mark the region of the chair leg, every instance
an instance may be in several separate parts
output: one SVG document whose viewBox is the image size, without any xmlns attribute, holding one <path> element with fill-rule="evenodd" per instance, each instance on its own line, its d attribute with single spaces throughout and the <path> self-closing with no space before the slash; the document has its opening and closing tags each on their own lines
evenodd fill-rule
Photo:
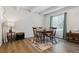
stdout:
<svg viewBox="0 0 79 59">
<path fill-rule="evenodd" d="M 55 38 L 56 37 L 50 37 L 50 39 L 52 42 L 52 44 L 54 40 L 56 44 L 57 42 Z"/>
<path fill-rule="evenodd" d="M 33 44 L 35 39 L 36 38 L 33 38 Z"/>
<path fill-rule="evenodd" d="M 39 43 L 39 38 L 40 40 L 39 36 L 37 39 L 37 43 Z"/>
<path fill-rule="evenodd" d="M 57 42 L 54 36 L 53 40 L 54 38 L 55 43 L 57 43 Z"/>
<path fill-rule="evenodd" d="M 53 45 L 53 37 L 50 37 L 50 39 Z"/>
<path fill-rule="evenodd" d="M 43 43 L 43 37 L 41 37 L 41 43 Z"/>
<path fill-rule="evenodd" d="M 33 38 L 33 43 L 37 42 L 36 41 L 36 37 Z"/>
<path fill-rule="evenodd" d="M 40 35 L 39 40 L 39 42 L 42 43 L 42 37 Z"/>
</svg>

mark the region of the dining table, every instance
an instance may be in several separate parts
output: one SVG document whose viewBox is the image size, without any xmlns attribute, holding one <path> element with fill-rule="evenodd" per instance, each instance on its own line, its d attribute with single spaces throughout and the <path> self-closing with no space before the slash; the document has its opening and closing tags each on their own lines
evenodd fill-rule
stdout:
<svg viewBox="0 0 79 59">
<path fill-rule="evenodd" d="M 48 29 L 37 29 L 37 31 L 35 31 L 41 35 L 41 38 L 43 41 L 44 44 L 46 40 L 45 36 L 46 37 L 54 32 L 52 31 L 54 30 Z"/>
</svg>

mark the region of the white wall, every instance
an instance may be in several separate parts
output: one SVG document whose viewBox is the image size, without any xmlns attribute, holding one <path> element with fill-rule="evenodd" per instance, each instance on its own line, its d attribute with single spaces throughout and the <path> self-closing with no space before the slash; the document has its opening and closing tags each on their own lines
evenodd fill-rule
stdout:
<svg viewBox="0 0 79 59">
<path fill-rule="evenodd" d="M 2 7 L 0 7 L 0 47 L 2 43 L 2 28 L 3 16 L 3 11 L 4 11 Z"/>
<path fill-rule="evenodd" d="M 52 16 L 53 16 L 61 14 L 65 12 L 67 12 L 67 31 L 76 29 L 79 30 L 79 7 L 75 7 L 75 8 L 65 10 L 61 10 L 57 12 L 50 14 L 44 17 L 46 18 L 44 19 L 46 23 L 45 22 L 45 27 L 49 27 L 50 25 L 50 20 L 49 20 L 51 15 Z"/>
<path fill-rule="evenodd" d="M 33 37 L 33 34 L 32 27 L 43 26 L 43 16 L 36 14 L 28 12 L 22 11 L 20 12 L 22 12 L 21 15 L 20 20 L 18 20 L 15 24 L 15 31 L 18 32 L 24 32 L 25 33 L 25 37 Z"/>
<path fill-rule="evenodd" d="M 32 37 L 33 35 L 32 27 L 34 27 L 35 25 L 35 27 L 39 26 L 43 26 L 43 16 L 42 16 L 38 14 L 27 11 L 23 9 L 16 9 L 16 7 L 5 7 L 6 13 L 5 11 L 5 16 L 7 20 L 11 20 L 15 22 L 15 24 L 14 31 L 17 32 L 24 32 L 25 33 L 25 37 Z"/>
<path fill-rule="evenodd" d="M 45 29 L 46 28 L 50 27 L 50 16 L 44 16 L 43 22 L 44 24 Z"/>
<path fill-rule="evenodd" d="M 2 28 L 1 24 L 2 24 L 1 20 L 1 16 L 0 18 L 0 46 L 2 43 Z"/>
<path fill-rule="evenodd" d="M 75 29 L 79 30 L 79 7 L 72 9 L 68 11 L 67 18 L 67 25 L 68 31 L 71 30 L 75 30 Z"/>
</svg>

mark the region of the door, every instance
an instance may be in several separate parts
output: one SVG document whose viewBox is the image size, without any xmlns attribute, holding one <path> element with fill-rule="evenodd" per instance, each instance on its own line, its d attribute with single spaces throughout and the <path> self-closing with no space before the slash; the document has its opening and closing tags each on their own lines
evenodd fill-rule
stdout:
<svg viewBox="0 0 79 59">
<path fill-rule="evenodd" d="M 51 20 L 52 20 L 51 23 L 51 27 L 57 27 L 56 33 L 56 37 L 59 38 L 63 38 L 63 32 L 64 20 L 64 14 L 60 14 L 62 15 L 54 16 L 53 16 Z"/>
</svg>

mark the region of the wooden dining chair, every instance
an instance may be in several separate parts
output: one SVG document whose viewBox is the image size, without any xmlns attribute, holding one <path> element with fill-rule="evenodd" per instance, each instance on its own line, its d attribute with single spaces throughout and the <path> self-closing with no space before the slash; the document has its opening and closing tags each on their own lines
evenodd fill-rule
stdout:
<svg viewBox="0 0 79 59">
<path fill-rule="evenodd" d="M 54 32 L 54 38 L 56 34 L 57 27 L 53 27 L 49 28 Z"/>
<path fill-rule="evenodd" d="M 34 36 L 33 41 L 34 42 L 38 41 L 37 40 L 38 35 L 36 33 L 37 28 L 36 27 L 32 27 Z"/>
<path fill-rule="evenodd" d="M 51 29 L 53 31 L 51 35 L 51 40 L 52 38 L 54 42 L 55 41 L 57 44 L 56 38 L 55 40 L 56 36 L 55 38 L 56 34 L 57 27 L 50 27 L 50 31 Z"/>
<path fill-rule="evenodd" d="M 38 32 L 37 31 L 37 27 L 32 27 L 33 29 L 34 39 L 33 37 L 33 42 L 39 42 L 40 40 L 39 41 L 40 37 L 40 36 Z"/>
<path fill-rule="evenodd" d="M 47 33 L 47 37 L 49 37 L 53 44 L 53 42 L 54 40 L 56 44 L 57 42 L 55 38 L 56 32 L 57 27 L 56 29 L 56 27 L 51 27 L 50 29 L 51 31 Z"/>
</svg>

